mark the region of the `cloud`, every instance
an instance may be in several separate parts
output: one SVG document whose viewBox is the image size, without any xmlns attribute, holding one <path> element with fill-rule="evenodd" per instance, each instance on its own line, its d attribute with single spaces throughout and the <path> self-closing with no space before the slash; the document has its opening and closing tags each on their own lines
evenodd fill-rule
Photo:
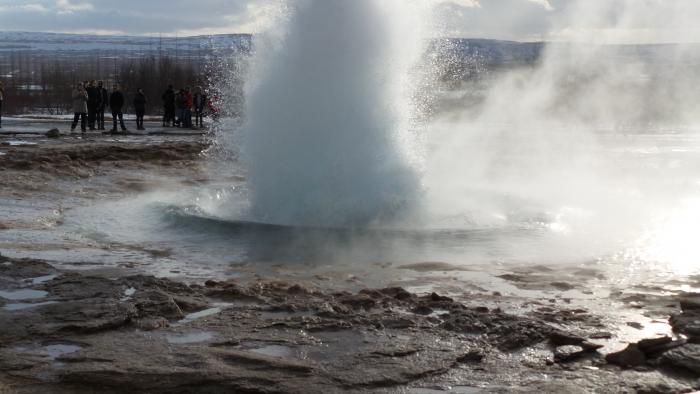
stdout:
<svg viewBox="0 0 700 394">
<path fill-rule="evenodd" d="M 434 3 L 438 29 L 437 35 L 529 41 L 550 40 L 579 40 L 609 42 L 640 42 L 699 41 L 697 22 L 700 18 L 700 0 L 429 0 Z M 285 0 L 198 0 L 194 3 L 190 0 L 28 0 L 0 0 L 0 30 L 71 32 L 120 32 L 131 35 L 180 35 L 230 33 L 257 33 L 266 30 L 275 20 L 274 16 Z"/>
<path fill-rule="evenodd" d="M 73 3 L 69 0 L 57 0 L 56 3 L 55 8 L 59 15 L 64 14 L 77 12 L 90 11 L 94 10 L 94 6 L 90 3 Z"/>
<path fill-rule="evenodd" d="M 436 0 L 436 3 L 441 4 L 450 4 L 462 7 L 469 8 L 477 8 L 481 6 L 479 0 Z"/>
<path fill-rule="evenodd" d="M 537 4 L 541 6 L 545 9 L 549 11 L 555 10 L 554 9 L 550 3 L 549 0 L 527 0 L 533 3 Z"/>
<path fill-rule="evenodd" d="M 31 4 L 9 5 L 0 5 L 0 13 L 19 12 L 28 13 L 45 12 L 49 12 L 50 9 L 41 4 L 35 3 L 29 3 Z"/>
</svg>

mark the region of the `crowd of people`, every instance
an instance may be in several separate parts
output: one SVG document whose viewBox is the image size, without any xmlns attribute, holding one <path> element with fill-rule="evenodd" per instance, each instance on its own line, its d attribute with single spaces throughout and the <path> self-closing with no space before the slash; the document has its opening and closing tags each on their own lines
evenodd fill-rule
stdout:
<svg viewBox="0 0 700 394">
<path fill-rule="evenodd" d="M 171 84 L 167 89 L 161 96 L 164 108 L 163 127 L 169 127 L 200 128 L 204 126 L 203 119 L 204 113 L 207 109 L 212 110 L 211 104 L 207 97 L 198 86 L 193 95 L 190 86 L 176 91 Z M 195 124 L 192 123 L 192 119 L 193 111 L 195 116 Z M 215 111 L 210 112 L 215 113 Z"/>
<path fill-rule="evenodd" d="M 124 132 L 128 131 L 124 121 L 123 110 L 126 103 L 126 99 L 118 84 L 114 84 L 110 94 L 103 85 L 103 81 L 93 81 L 78 82 L 72 93 L 72 105 L 74 116 L 71 127 L 71 131 L 75 130 L 79 122 L 82 133 L 88 130 L 105 130 L 105 112 L 108 108 L 113 118 L 113 126 L 110 132 L 118 132 L 117 125 Z M 194 94 L 189 86 L 176 91 L 170 84 L 161 97 L 163 102 L 163 116 L 162 123 L 163 127 L 204 128 L 204 114 L 207 110 L 215 115 L 216 111 L 210 101 L 198 86 Z M 143 89 L 139 88 L 134 96 L 132 103 L 136 117 L 136 124 L 137 130 L 145 130 L 144 123 L 144 116 L 146 112 L 147 99 Z M 195 119 L 194 125 L 191 119 L 194 111 Z M 0 110 L 2 101 L 2 95 L 0 90 Z"/>
</svg>

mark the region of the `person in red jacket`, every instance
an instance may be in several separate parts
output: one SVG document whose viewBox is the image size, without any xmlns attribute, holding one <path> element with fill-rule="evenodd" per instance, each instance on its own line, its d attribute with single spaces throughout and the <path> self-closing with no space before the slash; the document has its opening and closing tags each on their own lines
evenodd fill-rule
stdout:
<svg viewBox="0 0 700 394">
<path fill-rule="evenodd" d="M 184 108 L 184 119 L 185 121 L 183 127 L 192 128 L 192 117 L 193 97 L 191 87 L 187 86 L 185 89 L 184 96 L 185 107 Z"/>
</svg>

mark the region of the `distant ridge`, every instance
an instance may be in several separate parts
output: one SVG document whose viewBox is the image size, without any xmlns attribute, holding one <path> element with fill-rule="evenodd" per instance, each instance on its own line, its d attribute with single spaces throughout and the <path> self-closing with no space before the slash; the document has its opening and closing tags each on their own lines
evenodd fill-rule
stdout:
<svg viewBox="0 0 700 394">
<path fill-rule="evenodd" d="M 249 49 L 252 41 L 252 36 L 248 34 L 226 34 L 177 37 L 111 35 L 101 35 L 33 32 L 6 32 L 0 31 L 0 51 L 15 50 L 75 51 L 99 49 L 120 51 L 146 50 L 153 51 L 159 49 L 164 50 L 181 49 L 187 51 L 202 49 Z"/>
</svg>

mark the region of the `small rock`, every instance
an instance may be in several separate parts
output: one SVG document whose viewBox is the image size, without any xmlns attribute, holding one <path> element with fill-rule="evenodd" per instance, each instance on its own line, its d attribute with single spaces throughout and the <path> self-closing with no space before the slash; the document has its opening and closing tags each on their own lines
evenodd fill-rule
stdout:
<svg viewBox="0 0 700 394">
<path fill-rule="evenodd" d="M 412 312 L 412 313 L 420 315 L 429 315 L 433 313 L 433 309 L 429 307 L 422 305 L 424 306 L 418 306 L 410 311 Z"/>
<path fill-rule="evenodd" d="M 626 324 L 630 327 L 640 330 L 642 330 L 644 327 L 645 326 L 638 322 L 626 322 Z"/>
<path fill-rule="evenodd" d="M 430 295 L 430 299 L 433 301 L 438 302 L 444 301 L 448 302 L 452 302 L 454 301 L 452 298 L 444 296 L 441 296 L 434 292 Z"/>
<path fill-rule="evenodd" d="M 563 291 L 566 291 L 571 290 L 575 288 L 575 286 L 565 282 L 554 282 L 550 284 L 550 285 L 556 289 Z"/>
<path fill-rule="evenodd" d="M 52 128 L 46 132 L 46 137 L 51 138 L 59 138 L 60 136 L 60 131 L 56 128 Z"/>
<path fill-rule="evenodd" d="M 611 339 L 613 336 L 613 334 L 609 332 L 598 332 L 591 334 L 589 337 L 592 339 Z"/>
<path fill-rule="evenodd" d="M 459 363 L 467 364 L 472 363 L 481 363 L 485 356 L 477 351 L 471 351 L 466 354 L 457 358 L 456 361 Z"/>
<path fill-rule="evenodd" d="M 608 363 L 617 365 L 622 367 L 629 368 L 640 366 L 646 364 L 646 355 L 639 349 L 637 344 L 629 344 L 628 347 L 621 351 L 613 353 L 608 354 L 605 359 Z"/>
<path fill-rule="evenodd" d="M 550 338 L 549 338 L 553 345 L 559 347 L 559 346 L 574 345 L 578 346 L 586 340 L 581 337 L 568 333 L 560 331 L 555 331 L 550 334 Z"/>
<path fill-rule="evenodd" d="M 554 352 L 554 361 L 557 363 L 563 363 L 572 361 L 578 358 L 587 353 L 583 347 L 579 346 L 569 345 L 561 346 L 556 348 Z"/>
</svg>

